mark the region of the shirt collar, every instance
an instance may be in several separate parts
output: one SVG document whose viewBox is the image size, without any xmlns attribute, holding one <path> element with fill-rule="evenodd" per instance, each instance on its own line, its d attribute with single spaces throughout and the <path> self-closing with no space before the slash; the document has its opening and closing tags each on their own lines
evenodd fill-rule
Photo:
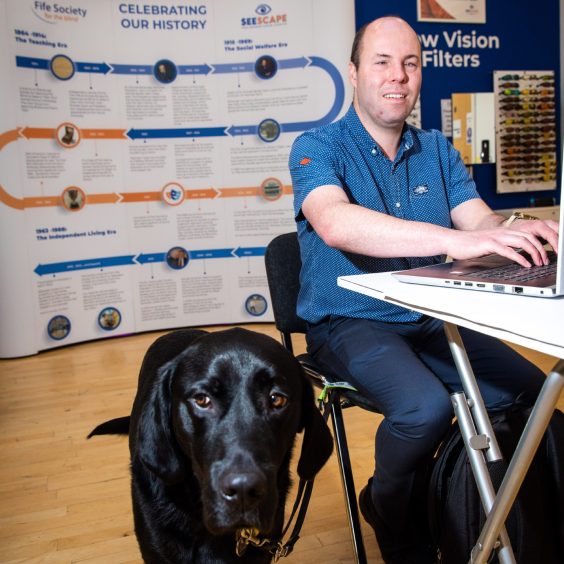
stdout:
<svg viewBox="0 0 564 564">
<path fill-rule="evenodd" d="M 361 147 L 371 152 L 376 151 L 374 154 L 378 154 L 383 155 L 382 150 L 365 128 L 354 108 L 352 103 L 344 119 L 344 120 L 356 141 Z M 405 152 L 412 148 L 414 143 L 414 128 L 410 125 L 406 123 L 403 129 L 399 149 L 395 160 L 398 162 Z"/>
</svg>

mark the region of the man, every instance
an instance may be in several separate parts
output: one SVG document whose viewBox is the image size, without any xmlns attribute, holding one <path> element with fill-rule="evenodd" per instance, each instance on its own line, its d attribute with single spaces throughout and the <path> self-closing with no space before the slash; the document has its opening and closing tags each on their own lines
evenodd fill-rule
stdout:
<svg viewBox="0 0 564 564">
<path fill-rule="evenodd" d="M 514 249 L 524 248 L 536 266 L 548 262 L 542 240 L 557 248 L 558 225 L 554 222 L 516 220 L 509 226 L 480 199 L 459 155 L 438 131 L 421 131 L 404 123 L 419 95 L 421 80 L 421 48 L 414 30 L 400 18 L 388 17 L 373 21 L 358 32 L 353 45 L 348 75 L 354 88 L 354 102 L 345 117 L 335 123 L 306 132 L 295 140 L 290 157 L 296 219 L 303 263 L 297 313 L 308 322 L 307 347 L 321 367 L 344 378 L 374 400 L 385 417 L 376 433 L 375 474 L 360 494 L 361 512 L 374 529 L 385 562 L 394 564 L 427 563 L 435 561 L 426 529 L 423 470 L 450 424 L 453 414 L 449 394 L 462 388 L 440 321 L 337 287 L 337 276 L 410 268 L 438 262 L 446 255 L 464 259 L 496 252 L 528 267 L 532 264 Z M 543 383 L 543 373 L 496 339 L 461 329 L 461 334 L 488 409 L 503 409 L 518 400 L 532 404 Z"/>
</svg>

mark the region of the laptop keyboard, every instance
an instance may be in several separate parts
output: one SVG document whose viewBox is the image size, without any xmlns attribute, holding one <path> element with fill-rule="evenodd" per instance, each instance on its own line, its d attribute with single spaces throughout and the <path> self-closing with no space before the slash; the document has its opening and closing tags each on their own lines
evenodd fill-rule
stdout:
<svg viewBox="0 0 564 564">
<path fill-rule="evenodd" d="M 480 279 L 498 279 L 509 280 L 517 282 L 526 282 L 535 280 L 556 274 L 557 256 L 554 251 L 549 251 L 547 254 L 550 261 L 549 265 L 537 266 L 526 268 L 514 263 L 503 266 L 484 270 L 479 273 L 474 273 L 467 276 Z"/>
</svg>

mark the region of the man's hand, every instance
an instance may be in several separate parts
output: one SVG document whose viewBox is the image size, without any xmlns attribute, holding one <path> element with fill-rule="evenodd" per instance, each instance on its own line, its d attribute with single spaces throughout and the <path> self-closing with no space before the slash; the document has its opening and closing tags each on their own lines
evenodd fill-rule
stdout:
<svg viewBox="0 0 564 564">
<path fill-rule="evenodd" d="M 452 210 L 451 215 L 456 230 L 451 233 L 447 243 L 448 254 L 454 258 L 473 258 L 495 253 L 514 261 L 527 268 L 532 265 L 523 254 L 517 253 L 517 249 L 523 249 L 530 257 L 532 263 L 538 266 L 549 263 L 544 245 L 547 241 L 556 252 L 558 248 L 559 228 L 558 223 L 552 220 L 531 220 L 517 219 L 508 226 L 504 226 L 504 218 L 493 211 L 480 199 L 474 199 L 463 203 Z"/>
<path fill-rule="evenodd" d="M 516 219 L 508 229 L 515 230 L 533 235 L 539 239 L 545 241 L 550 244 L 556 253 L 558 249 L 559 227 L 558 222 L 551 220 L 530 220 Z"/>
<path fill-rule="evenodd" d="M 525 256 L 519 253 L 515 249 L 523 249 L 530 257 L 533 263 L 538 266 L 548 264 L 548 258 L 541 239 L 548 242 L 556 251 L 558 245 L 558 223 L 551 220 L 544 221 L 540 220 L 517 220 L 509 227 L 500 226 L 493 229 L 468 231 L 452 230 L 447 247 L 448 254 L 456 259 L 474 258 L 494 253 L 512 260 L 525 267 L 532 266 Z"/>
</svg>

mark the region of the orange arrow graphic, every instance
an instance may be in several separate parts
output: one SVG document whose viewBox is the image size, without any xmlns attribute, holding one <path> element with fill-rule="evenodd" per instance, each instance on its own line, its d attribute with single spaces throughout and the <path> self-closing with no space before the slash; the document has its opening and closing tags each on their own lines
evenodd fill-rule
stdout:
<svg viewBox="0 0 564 564">
<path fill-rule="evenodd" d="M 23 197 L 23 208 L 46 207 L 50 207 L 54 206 L 61 205 L 61 201 L 60 197 L 54 196 L 41 196 L 37 197 Z"/>
<path fill-rule="evenodd" d="M 129 193 L 124 193 L 120 194 L 123 203 L 134 202 L 158 201 L 162 198 L 160 192 L 131 192 Z"/>
<path fill-rule="evenodd" d="M 35 138 L 44 139 L 50 139 L 55 137 L 56 130 L 53 128 L 44 128 L 28 127 L 24 127 L 21 131 L 22 136 L 27 139 Z"/>
<path fill-rule="evenodd" d="M 62 205 L 61 196 L 39 196 L 19 198 L 15 198 L 7 192 L 0 185 L 0 201 L 8 206 L 19 210 L 23 210 L 27 208 L 48 207 Z M 116 193 L 108 193 L 106 194 L 91 194 L 87 195 L 87 204 L 114 204 L 120 201 L 120 195 Z M 159 199 L 157 198 L 149 198 L 152 199 Z"/>
<path fill-rule="evenodd" d="M 258 195 L 259 191 L 259 187 L 239 187 L 237 188 L 221 188 L 220 191 L 221 197 L 233 197 L 254 196 Z"/>
<path fill-rule="evenodd" d="M 22 199 L 16 198 L 12 196 L 4 190 L 4 189 L 0 184 L 0 201 L 10 207 L 15 209 L 24 210 L 24 202 Z"/>
<path fill-rule="evenodd" d="M 92 194 L 87 194 L 87 203 L 92 204 L 106 204 L 142 202 L 161 201 L 161 192 L 156 191 L 152 192 L 140 192 Z M 0 201 L 6 205 L 15 209 L 22 210 L 26 208 L 44 207 L 61 205 L 60 196 L 42 196 L 18 198 L 11 195 L 0 185 Z M 234 197 L 257 196 L 260 191 L 260 187 L 239 187 L 235 188 L 222 188 L 218 190 L 213 188 L 193 189 L 184 190 L 186 199 L 213 199 L 218 197 L 218 193 L 222 197 Z M 284 194 L 292 194 L 292 186 L 288 185 L 283 187 Z"/>
<path fill-rule="evenodd" d="M 1 133 L 0 136 L 0 150 L 9 143 L 14 141 L 18 139 L 19 135 L 19 129 L 13 129 L 15 130 L 11 130 Z"/>
<path fill-rule="evenodd" d="M 124 139 L 126 138 L 125 134 L 126 130 L 124 129 L 82 129 L 81 132 L 84 139 Z"/>
<path fill-rule="evenodd" d="M 260 192 L 260 187 L 240 187 L 236 188 L 220 188 L 221 197 L 233 197 L 252 196 L 257 196 Z M 293 189 L 292 185 L 284 185 L 282 188 L 284 194 L 288 195 L 293 194 Z"/>
<path fill-rule="evenodd" d="M 105 194 L 87 194 L 87 204 L 105 204 L 109 203 L 114 204 L 120 201 L 120 195 L 116 193 L 109 193 Z"/>
<path fill-rule="evenodd" d="M 207 188 L 205 189 L 195 189 L 185 190 L 185 195 L 186 199 L 213 199 L 217 196 L 217 192 L 212 188 Z"/>
</svg>

